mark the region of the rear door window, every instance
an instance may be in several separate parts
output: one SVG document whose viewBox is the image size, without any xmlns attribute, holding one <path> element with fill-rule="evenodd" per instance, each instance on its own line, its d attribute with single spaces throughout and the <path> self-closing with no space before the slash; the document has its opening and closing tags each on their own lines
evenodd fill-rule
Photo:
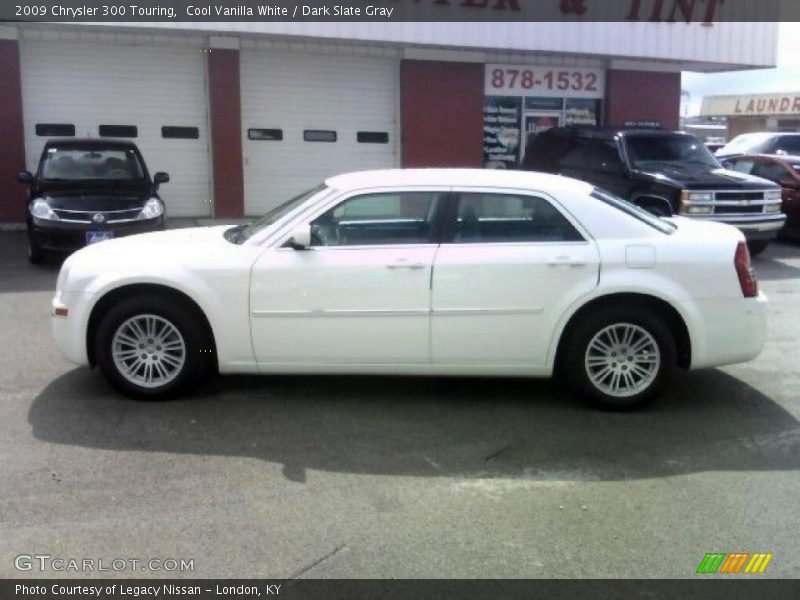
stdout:
<svg viewBox="0 0 800 600">
<path fill-rule="evenodd" d="M 455 230 L 452 239 L 452 243 L 500 243 L 523 242 L 576 242 L 584 239 L 571 223 L 546 199 L 532 196 L 495 193 L 459 193 L 457 198 Z"/>
</svg>

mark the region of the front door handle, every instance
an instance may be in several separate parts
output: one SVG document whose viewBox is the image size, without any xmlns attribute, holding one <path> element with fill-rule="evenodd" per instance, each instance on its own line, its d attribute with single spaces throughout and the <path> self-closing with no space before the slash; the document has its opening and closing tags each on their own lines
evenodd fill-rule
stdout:
<svg viewBox="0 0 800 600">
<path fill-rule="evenodd" d="M 385 265 L 387 269 L 412 269 L 416 270 L 425 268 L 425 264 L 418 262 L 408 262 L 403 260 L 399 260 L 399 261 Z"/>
<path fill-rule="evenodd" d="M 552 267 L 563 266 L 582 267 L 587 265 L 586 260 L 582 258 L 578 257 L 562 255 L 563 256 L 558 256 L 548 260 L 547 265 Z"/>
</svg>

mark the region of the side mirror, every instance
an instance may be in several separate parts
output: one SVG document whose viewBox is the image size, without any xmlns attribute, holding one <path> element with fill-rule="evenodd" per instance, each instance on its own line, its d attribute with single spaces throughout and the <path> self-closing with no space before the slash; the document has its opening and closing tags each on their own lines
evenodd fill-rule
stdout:
<svg viewBox="0 0 800 600">
<path fill-rule="evenodd" d="M 155 188 L 162 184 L 169 182 L 170 178 L 168 173 L 164 172 L 158 172 L 154 174 L 153 181 Z"/>
<path fill-rule="evenodd" d="M 297 227 L 293 230 L 292 234 L 287 242 L 288 246 L 296 250 L 306 250 L 311 244 L 311 229 L 310 225 L 306 223 Z"/>
<path fill-rule="evenodd" d="M 779 183 L 783 188 L 796 189 L 800 189 L 800 181 L 793 179 L 782 179 Z"/>
<path fill-rule="evenodd" d="M 17 178 L 19 182 L 25 184 L 30 185 L 34 183 L 34 178 L 32 174 L 28 171 L 22 171 L 18 173 Z"/>
<path fill-rule="evenodd" d="M 733 170 L 735 165 L 733 161 L 727 160 L 722 160 L 721 163 L 722 167 L 727 170 Z"/>
</svg>

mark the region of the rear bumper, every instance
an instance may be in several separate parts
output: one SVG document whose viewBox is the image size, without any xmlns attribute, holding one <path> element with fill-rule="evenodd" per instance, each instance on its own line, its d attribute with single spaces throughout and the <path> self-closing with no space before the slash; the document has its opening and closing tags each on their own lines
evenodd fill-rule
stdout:
<svg viewBox="0 0 800 600">
<path fill-rule="evenodd" d="M 90 231 L 111 231 L 114 238 L 161 230 L 165 229 L 165 220 L 162 216 L 154 219 L 102 225 L 49 221 L 34 219 L 28 222 L 28 231 L 31 242 L 42 251 L 55 254 L 68 254 L 86 246 L 86 233 Z"/>
<path fill-rule="evenodd" d="M 697 302 L 700 320 L 697 339 L 693 340 L 692 357 L 692 368 L 700 368 L 713 367 L 750 361 L 760 354 L 766 341 L 767 329 L 767 315 L 768 299 L 761 292 L 758 297 L 722 300 L 706 300 Z"/>
</svg>

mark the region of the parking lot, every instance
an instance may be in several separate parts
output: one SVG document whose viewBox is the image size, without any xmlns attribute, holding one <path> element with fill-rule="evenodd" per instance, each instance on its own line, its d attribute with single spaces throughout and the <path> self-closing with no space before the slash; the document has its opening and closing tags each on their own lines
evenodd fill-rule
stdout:
<svg viewBox="0 0 800 600">
<path fill-rule="evenodd" d="M 763 577 L 791 577 L 799 573 L 800 479 L 800 244 L 777 243 L 754 261 L 762 289 L 770 296 L 770 335 L 765 350 L 756 362 L 680 375 L 665 397 L 649 408 L 633 414 L 610 414 L 587 409 L 551 381 L 349 377 L 228 377 L 218 379 L 192 398 L 164 403 L 135 402 L 117 395 L 97 372 L 67 364 L 50 341 L 49 306 L 58 267 L 32 267 L 25 261 L 25 233 L 0 232 L 0 527 L 0 577 L 61 576 L 63 571 L 18 571 L 14 563 L 19 554 L 46 554 L 67 559 L 193 559 L 194 570 L 167 574 L 207 578 L 240 577 L 496 578 L 501 577 L 691 577 L 706 552 L 768 552 L 775 555 Z M 165 577 L 163 570 L 122 571 L 120 576 Z"/>
</svg>

